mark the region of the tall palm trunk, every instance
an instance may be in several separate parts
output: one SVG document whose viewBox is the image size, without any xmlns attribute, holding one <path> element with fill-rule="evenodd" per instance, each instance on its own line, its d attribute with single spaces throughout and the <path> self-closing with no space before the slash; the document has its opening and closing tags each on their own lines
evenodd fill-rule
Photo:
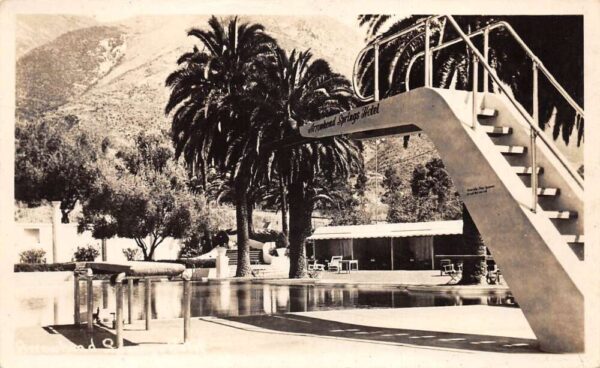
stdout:
<svg viewBox="0 0 600 368">
<path fill-rule="evenodd" d="M 290 265 L 289 278 L 301 278 L 306 276 L 306 249 L 305 247 L 306 239 L 310 234 L 311 228 L 312 204 L 309 199 L 305 197 L 302 183 L 292 183 L 290 186 L 289 197 L 290 201 L 289 206 L 290 221 L 289 238 L 290 246 L 289 244 Z"/>
<path fill-rule="evenodd" d="M 280 175 L 279 182 L 279 187 L 281 198 L 282 225 L 282 232 L 285 236 L 285 239 L 289 239 L 289 228 L 287 216 L 288 216 L 288 210 L 287 197 L 286 188 L 283 182 L 283 179 Z M 286 244 L 286 247 L 290 245 Z"/>
<path fill-rule="evenodd" d="M 236 210 L 237 244 L 238 250 L 238 259 L 236 273 L 236 277 L 241 277 L 248 276 L 251 271 L 249 249 L 248 210 L 248 204 L 247 191 L 248 187 L 247 183 L 241 181 L 236 184 L 235 188 Z"/>
<path fill-rule="evenodd" d="M 253 216 L 254 205 L 251 200 L 247 200 L 247 207 L 248 227 L 249 237 L 253 237 L 255 233 L 254 229 Z"/>
<path fill-rule="evenodd" d="M 477 255 L 477 258 L 467 258 L 464 260 L 462 277 L 459 283 L 462 284 L 480 284 L 484 283 L 487 274 L 486 251 L 486 247 L 480 234 L 465 205 L 463 203 L 463 234 L 465 246 L 465 253 L 471 255 Z"/>
</svg>

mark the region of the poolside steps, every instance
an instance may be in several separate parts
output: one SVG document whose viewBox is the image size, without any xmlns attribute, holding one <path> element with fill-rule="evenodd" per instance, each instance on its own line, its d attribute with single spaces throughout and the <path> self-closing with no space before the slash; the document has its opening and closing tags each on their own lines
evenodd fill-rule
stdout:
<svg viewBox="0 0 600 368">
<path fill-rule="evenodd" d="M 533 171 L 531 166 L 513 166 L 512 168 L 517 175 L 531 175 Z M 543 167 L 537 166 L 536 169 L 537 174 L 539 175 L 543 174 Z"/>
</svg>

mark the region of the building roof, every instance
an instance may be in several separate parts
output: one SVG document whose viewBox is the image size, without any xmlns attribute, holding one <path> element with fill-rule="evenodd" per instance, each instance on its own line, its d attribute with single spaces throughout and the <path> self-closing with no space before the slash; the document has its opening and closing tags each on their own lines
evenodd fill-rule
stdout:
<svg viewBox="0 0 600 368">
<path fill-rule="evenodd" d="M 409 237 L 416 236 L 451 235 L 462 234 L 462 230 L 463 224 L 462 220 L 457 220 L 453 221 L 439 221 L 411 223 L 377 224 L 371 225 L 335 226 L 318 227 L 313 234 L 308 239 L 314 240 L 337 239 L 379 238 Z"/>
</svg>

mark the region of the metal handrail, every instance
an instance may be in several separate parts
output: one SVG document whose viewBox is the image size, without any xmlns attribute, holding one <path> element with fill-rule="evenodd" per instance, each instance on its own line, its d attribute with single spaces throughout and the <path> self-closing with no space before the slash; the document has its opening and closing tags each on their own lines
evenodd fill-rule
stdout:
<svg viewBox="0 0 600 368">
<path fill-rule="evenodd" d="M 423 26 L 428 22 L 443 17 L 443 15 L 436 16 L 431 16 L 421 20 L 414 25 L 410 27 L 386 37 L 377 37 L 368 45 L 361 50 L 358 54 L 353 67 L 352 83 L 356 96 L 363 102 L 369 102 L 374 100 L 378 91 L 374 91 L 373 96 L 363 96 L 360 92 L 357 81 L 357 74 L 358 66 L 364 54 L 372 49 L 378 48 L 382 44 L 389 42 L 415 30 Z M 377 69 L 375 64 L 375 69 Z"/>
<path fill-rule="evenodd" d="M 536 65 L 542 73 L 581 117 L 584 118 L 584 110 L 573 99 L 548 70 L 543 64 L 542 62 L 525 43 L 512 27 L 510 24 L 504 21 L 500 21 L 495 23 L 494 23 L 466 35 L 467 37 L 471 38 L 483 35 L 488 32 L 498 28 L 504 28 L 517 42 Z M 458 37 L 439 45 L 430 48 L 430 52 L 435 52 L 443 49 L 463 41 L 462 37 Z M 421 51 L 412 57 L 407 74 L 410 74 L 410 68 L 416 59 L 425 55 L 425 51 Z"/>
<path fill-rule="evenodd" d="M 427 70 L 427 66 L 431 67 L 427 61 L 432 53 L 459 42 L 464 41 L 474 54 L 475 58 L 474 65 L 481 63 L 484 69 L 484 84 L 488 77 L 488 73 L 496 83 L 498 87 L 507 97 L 511 103 L 530 126 L 533 144 L 535 144 L 535 137 L 539 136 L 545 144 L 581 188 L 583 188 L 583 180 L 570 165 L 564 157 L 546 137 L 531 116 L 508 92 L 493 69 L 487 62 L 487 55 L 482 55 L 469 38 L 483 34 L 487 37 L 490 30 L 501 27 L 505 28 L 521 46 L 532 60 L 534 64 L 535 74 L 539 68 L 552 84 L 583 119 L 584 111 L 570 96 L 552 75 L 507 22 L 501 21 L 485 27 L 468 35 L 465 34 L 451 15 L 439 15 L 429 17 L 406 29 L 381 39 L 375 39 L 372 43 L 361 50 L 356 59 L 353 72 L 352 83 L 357 97 L 364 102 L 379 100 L 378 81 L 375 81 L 375 90 L 373 96 L 363 96 L 357 86 L 357 67 L 366 52 L 372 49 L 378 51 L 380 45 L 402 36 L 426 24 L 427 25 L 433 20 L 444 17 L 448 19 L 459 35 L 458 38 L 432 48 L 426 43 L 424 52 L 417 53 L 409 64 L 409 68 L 417 58 L 424 54 L 426 60 L 425 81 L 426 86 L 431 87 L 429 75 L 433 74 Z M 477 89 L 475 84 L 473 90 L 474 112 Z M 378 65 L 374 64 L 374 74 L 378 77 Z M 535 91 L 537 95 L 537 79 L 535 80 Z M 535 177 L 535 161 L 532 168 Z M 426 27 L 426 36 L 430 28 Z M 476 120 L 474 116 L 473 128 Z M 534 211 L 537 206 L 533 206 Z M 533 188 L 535 194 L 536 188 Z"/>
<path fill-rule="evenodd" d="M 505 94 L 508 99 L 530 126 L 532 133 L 535 133 L 546 145 L 573 178 L 580 187 L 584 187 L 581 177 L 573 170 L 568 162 L 564 157 L 545 136 L 543 131 L 528 113 L 508 92 L 505 86 L 501 82 L 498 76 L 494 72 L 493 68 L 485 61 L 483 56 L 471 41 L 464 33 L 453 17 L 447 14 L 447 18 L 473 53 L 479 60 L 482 65 L 496 83 L 501 91 Z M 474 86 L 474 90 L 475 92 L 478 86 Z M 537 63 L 534 59 L 534 64 L 537 65 Z M 531 169 L 535 170 L 535 166 Z M 535 146 L 530 148 L 534 149 Z M 534 175 L 535 171 L 531 174 Z"/>
<path fill-rule="evenodd" d="M 574 100 L 527 45 L 510 24 L 505 21 L 499 21 L 466 35 L 470 38 L 482 35 L 497 28 L 504 28 L 518 43 L 537 66 L 542 73 L 583 119 L 584 117 L 584 110 Z M 423 19 L 412 26 L 403 30 L 383 38 L 375 38 L 372 43 L 361 50 L 356 59 L 353 69 L 352 83 L 356 94 L 362 102 L 367 102 L 372 101 L 375 96 L 363 96 L 359 90 L 357 80 L 357 71 L 359 63 L 364 54 L 375 47 L 398 38 L 422 26 L 431 21 L 446 17 L 454 19 L 451 15 L 440 15 L 433 16 Z M 435 52 L 460 42 L 464 40 L 461 36 L 440 45 L 430 48 L 430 52 Z M 414 55 L 409 65 L 413 64 L 414 60 L 425 55 L 425 50 Z"/>
</svg>

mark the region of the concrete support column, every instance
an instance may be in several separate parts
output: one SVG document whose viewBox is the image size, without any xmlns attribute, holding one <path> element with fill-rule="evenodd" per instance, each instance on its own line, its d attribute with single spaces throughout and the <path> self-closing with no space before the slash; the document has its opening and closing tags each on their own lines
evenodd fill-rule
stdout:
<svg viewBox="0 0 600 368">
<path fill-rule="evenodd" d="M 80 281 L 79 276 L 77 272 L 74 272 L 74 278 L 73 276 L 74 282 L 74 324 L 78 325 L 81 323 L 80 310 Z"/>
<path fill-rule="evenodd" d="M 87 332 L 93 332 L 93 277 L 92 270 L 88 269 L 86 281 L 87 283 L 86 291 L 87 295 Z"/>
<path fill-rule="evenodd" d="M 119 273 L 115 279 L 116 313 L 115 329 L 116 331 L 116 348 L 120 348 L 123 347 L 123 321 L 124 317 L 123 310 L 123 288 L 122 290 L 123 281 L 125 277 L 125 273 Z"/>
<path fill-rule="evenodd" d="M 190 338 L 190 333 L 191 311 L 191 294 L 192 296 L 191 286 L 192 270 L 187 270 L 182 273 L 184 292 L 183 308 L 184 326 L 184 343 L 188 342 Z"/>
<path fill-rule="evenodd" d="M 61 223 L 61 214 L 60 207 L 61 201 L 52 201 L 52 259 L 52 263 L 58 262 L 58 254 L 57 256 L 59 239 L 58 234 L 58 229 Z"/>
<path fill-rule="evenodd" d="M 128 324 L 132 324 L 133 318 L 133 313 L 132 309 L 133 305 L 133 279 L 129 278 L 128 281 Z"/>
<path fill-rule="evenodd" d="M 220 279 L 229 277 L 229 257 L 226 256 L 226 248 L 223 247 L 218 249 L 218 253 L 216 261 L 217 278 Z"/>
</svg>

